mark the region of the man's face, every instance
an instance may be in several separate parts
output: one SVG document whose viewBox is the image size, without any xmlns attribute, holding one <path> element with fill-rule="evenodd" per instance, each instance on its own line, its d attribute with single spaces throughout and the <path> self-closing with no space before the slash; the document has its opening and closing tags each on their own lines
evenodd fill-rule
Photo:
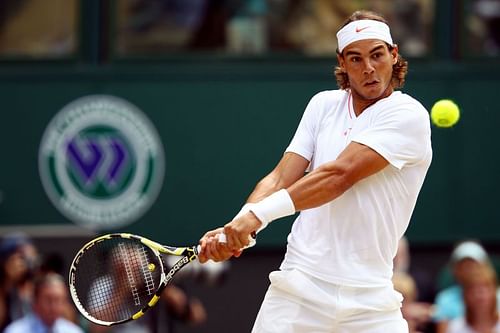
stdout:
<svg viewBox="0 0 500 333">
<path fill-rule="evenodd" d="M 471 258 L 464 258 L 454 263 L 453 268 L 453 274 L 457 282 L 461 283 L 462 284 L 464 280 L 464 278 L 471 270 L 478 269 L 476 268 L 482 264 Z"/>
<path fill-rule="evenodd" d="M 486 309 L 490 308 L 494 306 L 496 302 L 496 284 L 492 281 L 477 281 L 472 285 L 467 286 L 464 290 L 464 300 L 469 304 L 477 308 Z"/>
<path fill-rule="evenodd" d="M 393 70 L 393 66 L 397 60 L 397 47 L 394 47 L 392 51 L 389 51 L 387 44 L 381 40 L 373 39 L 367 39 L 354 42 L 345 47 L 341 55 L 338 55 L 338 61 L 340 66 L 347 74 L 350 86 L 354 94 L 366 100 L 375 100 L 382 97 L 387 90 L 392 91 L 391 82 Z"/>
<path fill-rule="evenodd" d="M 68 298 L 65 285 L 61 282 L 52 282 L 42 286 L 35 300 L 34 309 L 42 321 L 48 326 L 52 326 L 59 317 L 62 317 L 68 304 Z"/>
</svg>

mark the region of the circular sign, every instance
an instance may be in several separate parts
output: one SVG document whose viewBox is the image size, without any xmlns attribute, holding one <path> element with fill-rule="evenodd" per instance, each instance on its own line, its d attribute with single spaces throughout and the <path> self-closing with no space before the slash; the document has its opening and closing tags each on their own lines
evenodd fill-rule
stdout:
<svg viewBox="0 0 500 333">
<path fill-rule="evenodd" d="M 45 131 L 39 148 L 39 170 L 43 186 L 48 196 L 57 209 L 70 220 L 90 229 L 106 229 L 119 227 L 132 223 L 145 213 L 155 200 L 163 183 L 164 167 L 163 146 L 153 125 L 137 107 L 120 98 L 106 95 L 92 95 L 77 99 L 64 107 L 51 121 Z"/>
</svg>

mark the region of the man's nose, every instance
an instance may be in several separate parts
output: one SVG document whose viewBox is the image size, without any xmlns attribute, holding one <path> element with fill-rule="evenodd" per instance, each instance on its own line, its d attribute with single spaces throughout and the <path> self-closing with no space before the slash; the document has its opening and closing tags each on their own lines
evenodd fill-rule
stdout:
<svg viewBox="0 0 500 333">
<path fill-rule="evenodd" d="M 369 59 L 363 61 L 364 65 L 363 73 L 366 74 L 370 74 L 374 72 L 374 67 Z"/>
</svg>

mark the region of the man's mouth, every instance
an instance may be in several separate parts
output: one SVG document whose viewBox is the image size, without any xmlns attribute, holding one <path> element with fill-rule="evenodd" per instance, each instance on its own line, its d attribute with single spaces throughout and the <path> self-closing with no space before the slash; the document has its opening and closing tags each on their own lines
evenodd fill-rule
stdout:
<svg viewBox="0 0 500 333">
<path fill-rule="evenodd" d="M 367 82 L 363 85 L 368 87 L 373 86 L 379 83 L 379 81 L 377 80 L 372 80 Z"/>
</svg>

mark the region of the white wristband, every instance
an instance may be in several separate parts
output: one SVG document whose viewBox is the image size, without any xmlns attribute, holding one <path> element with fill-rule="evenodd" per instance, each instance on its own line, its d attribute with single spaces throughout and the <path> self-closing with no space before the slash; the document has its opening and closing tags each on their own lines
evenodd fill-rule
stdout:
<svg viewBox="0 0 500 333">
<path fill-rule="evenodd" d="M 287 190 L 285 188 L 274 193 L 257 203 L 253 205 L 250 209 L 255 215 L 262 223 L 262 225 L 257 232 L 258 232 L 266 228 L 269 223 L 276 219 L 287 216 L 295 214 L 295 207 L 293 202 Z"/>
<path fill-rule="evenodd" d="M 234 220 L 240 217 L 250 211 L 251 209 L 255 204 L 256 203 L 246 203 L 237 214 L 233 219 Z"/>
<path fill-rule="evenodd" d="M 246 203 L 244 205 L 233 219 L 234 220 L 242 216 L 250 211 L 251 209 L 255 204 L 256 203 Z M 253 247 L 256 243 L 256 241 L 254 237 L 250 236 L 249 239 L 249 243 L 245 248 Z M 226 234 L 222 233 L 218 235 L 218 241 L 222 243 L 226 243 Z"/>
</svg>

